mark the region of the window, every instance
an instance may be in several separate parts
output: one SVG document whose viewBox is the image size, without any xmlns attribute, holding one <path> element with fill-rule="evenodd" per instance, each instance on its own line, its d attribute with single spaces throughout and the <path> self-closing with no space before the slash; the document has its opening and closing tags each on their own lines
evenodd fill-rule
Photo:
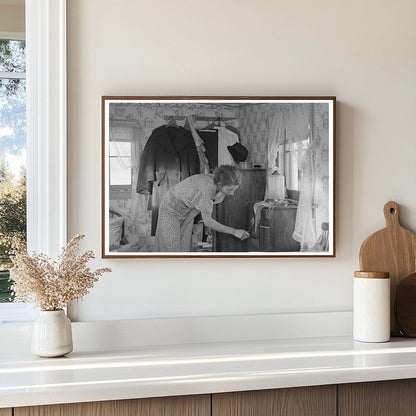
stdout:
<svg viewBox="0 0 416 416">
<path fill-rule="evenodd" d="M 67 217 L 66 136 L 67 132 L 66 115 L 66 0 L 56 0 L 52 2 L 35 0 L 25 0 L 27 82 L 26 88 L 27 158 L 27 245 L 29 251 L 42 252 L 52 257 L 56 257 L 60 249 L 67 241 L 66 229 Z M 34 311 L 31 305 L 15 303 L 0 303 L 0 323 L 8 323 L 33 320 Z M 11 37 L 0 34 L 0 38 L 13 39 Z M 22 33 L 18 40 L 24 38 Z"/>
<path fill-rule="evenodd" d="M 131 186 L 132 182 L 131 151 L 131 142 L 126 142 L 114 141 L 110 143 L 109 153 L 110 159 L 110 185 L 126 185 Z"/>
<path fill-rule="evenodd" d="M 136 135 L 136 131 L 137 127 L 135 123 L 125 122 L 113 122 L 110 128 L 109 157 L 109 167 L 110 199 L 115 200 L 126 200 L 131 199 L 133 180 L 133 166 L 134 150 L 133 148 Z"/>
<path fill-rule="evenodd" d="M 8 270 L 11 266 L 10 256 L 13 246 L 26 244 L 26 97 L 26 64 L 25 41 L 18 39 L 0 39 L 0 303 L 12 302 Z"/>
<path fill-rule="evenodd" d="M 285 175 L 285 184 L 287 190 L 300 191 L 301 173 L 300 165 L 305 152 L 309 146 L 310 139 L 299 141 L 300 142 L 287 143 L 279 145 L 277 157 L 277 165 L 281 174 Z"/>
</svg>

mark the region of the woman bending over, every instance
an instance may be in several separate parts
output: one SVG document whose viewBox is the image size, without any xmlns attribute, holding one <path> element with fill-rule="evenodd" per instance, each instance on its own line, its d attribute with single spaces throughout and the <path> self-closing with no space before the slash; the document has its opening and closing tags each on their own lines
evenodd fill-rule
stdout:
<svg viewBox="0 0 416 416">
<path fill-rule="evenodd" d="M 205 226 L 215 231 L 232 235 L 241 240 L 248 238 L 249 234 L 245 230 L 233 228 L 220 223 L 212 218 L 213 210 L 213 205 L 221 203 L 225 196 L 233 196 L 240 184 L 240 176 L 238 168 L 226 164 L 215 169 L 214 174 L 199 174 L 188 177 L 170 189 L 163 197 L 159 210 L 159 214 L 156 232 L 156 251 L 165 252 L 191 252 L 191 241 L 194 218 L 200 213 Z"/>
</svg>

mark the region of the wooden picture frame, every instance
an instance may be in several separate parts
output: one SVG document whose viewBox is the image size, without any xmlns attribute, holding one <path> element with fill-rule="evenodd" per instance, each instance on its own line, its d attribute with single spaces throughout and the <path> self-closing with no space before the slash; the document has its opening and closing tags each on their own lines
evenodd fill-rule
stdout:
<svg viewBox="0 0 416 416">
<path fill-rule="evenodd" d="M 295 97 L 263 96 L 157 96 L 102 96 L 102 258 L 182 257 L 335 257 L 335 158 L 336 98 L 332 96 Z"/>
</svg>

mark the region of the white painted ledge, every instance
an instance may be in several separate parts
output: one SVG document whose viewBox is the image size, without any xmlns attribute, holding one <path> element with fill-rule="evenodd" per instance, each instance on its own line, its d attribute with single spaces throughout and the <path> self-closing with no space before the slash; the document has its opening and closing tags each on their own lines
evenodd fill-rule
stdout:
<svg viewBox="0 0 416 416">
<path fill-rule="evenodd" d="M 149 345 L 169 345 L 216 342 L 247 341 L 277 339 L 344 336 L 352 336 L 352 312 L 346 312 L 326 312 L 281 314 L 243 315 L 165 318 L 134 320 L 127 320 L 80 322 L 73 323 L 74 350 L 101 350 L 104 344 L 108 349 L 123 349 Z M 0 339 L 8 341 L 0 343 L 0 353 L 30 351 L 31 324 L 23 325 L 0 326 Z"/>
<path fill-rule="evenodd" d="M 355 342 L 349 337 L 330 337 L 281 340 L 219 342 L 179 345 L 143 346 L 118 350 L 107 349 L 105 344 L 99 351 L 76 351 L 65 358 L 53 359 L 40 359 L 32 356 L 28 353 L 0 354 L 0 407 L 14 407 L 36 405 L 182 395 L 279 388 L 412 378 L 416 378 L 416 340 L 400 338 L 382 344 L 367 344 Z"/>
<path fill-rule="evenodd" d="M 313 313 L 225 316 L 197 317 L 73 323 L 74 351 L 65 358 L 55 359 L 41 359 L 30 354 L 31 325 L 4 325 L 0 327 L 0 407 L 13 407 L 33 405 L 194 394 L 253 389 L 285 387 L 309 384 L 323 384 L 340 381 L 343 370 L 347 369 L 353 356 L 351 336 L 352 312 L 323 312 Z"/>
</svg>

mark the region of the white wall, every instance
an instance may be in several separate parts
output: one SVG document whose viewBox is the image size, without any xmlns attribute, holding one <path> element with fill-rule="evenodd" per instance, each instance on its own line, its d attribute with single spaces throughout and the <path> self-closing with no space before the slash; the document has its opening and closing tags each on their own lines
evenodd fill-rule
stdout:
<svg viewBox="0 0 416 416">
<path fill-rule="evenodd" d="M 358 268 L 359 247 L 366 236 L 384 226 L 383 206 L 389 199 L 400 203 L 402 224 L 416 232 L 416 128 L 416 26 L 414 22 L 416 7 L 414 0 L 389 1 L 385 0 L 353 0 L 346 2 L 330 0 L 271 1 L 267 0 L 186 0 L 145 2 L 133 0 L 69 0 L 68 5 L 68 24 L 69 228 L 69 237 L 79 232 L 87 234 L 83 248 L 93 249 L 98 259 L 93 265 L 111 266 L 114 272 L 105 276 L 72 313 L 75 319 L 87 320 L 232 314 L 277 313 L 352 310 L 352 272 Z M 338 99 L 336 211 L 337 255 L 336 259 L 132 259 L 100 260 L 101 245 L 101 162 L 100 99 L 101 95 L 336 95 Z"/>
</svg>

